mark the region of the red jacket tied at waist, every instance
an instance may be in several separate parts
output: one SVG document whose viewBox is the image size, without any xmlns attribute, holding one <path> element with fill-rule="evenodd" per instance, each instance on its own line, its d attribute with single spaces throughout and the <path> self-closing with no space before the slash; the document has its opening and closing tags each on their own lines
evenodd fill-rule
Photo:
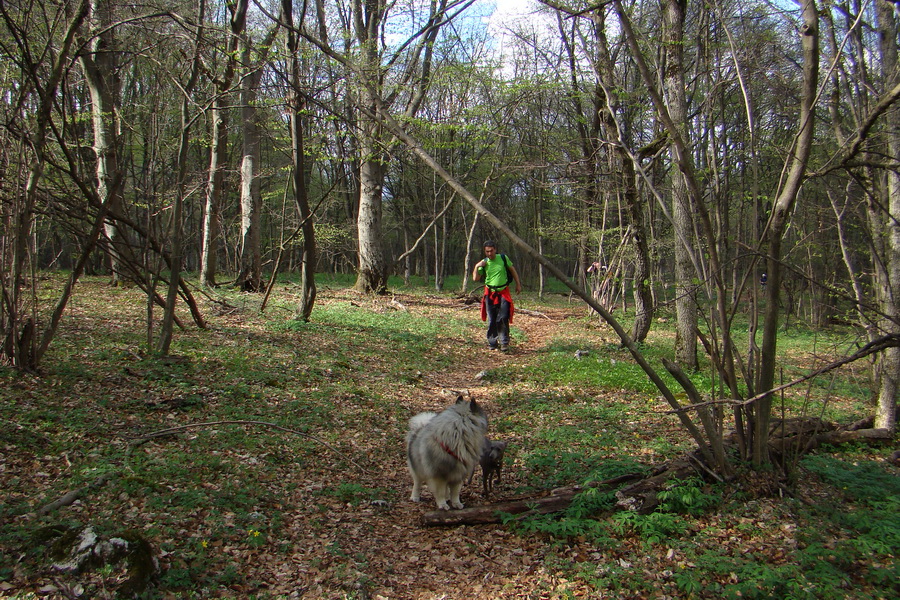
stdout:
<svg viewBox="0 0 900 600">
<path fill-rule="evenodd" d="M 488 301 L 496 305 L 500 304 L 501 299 L 505 299 L 509 304 L 509 323 L 512 323 L 513 319 L 514 307 L 513 301 L 508 286 L 501 291 L 492 291 L 486 286 L 484 287 L 485 292 L 481 304 L 481 317 L 483 321 L 487 321 L 487 310 L 486 305 Z"/>
</svg>

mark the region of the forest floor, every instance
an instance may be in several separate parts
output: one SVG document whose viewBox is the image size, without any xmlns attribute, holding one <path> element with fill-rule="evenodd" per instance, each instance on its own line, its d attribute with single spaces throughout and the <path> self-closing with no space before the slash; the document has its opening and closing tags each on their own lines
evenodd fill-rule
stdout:
<svg viewBox="0 0 900 600">
<path fill-rule="evenodd" d="M 0 488 L 4 496 L 0 526 L 0 598 L 114 598 L 129 572 L 118 565 L 62 573 L 38 533 L 53 527 L 94 527 L 102 536 L 134 531 L 150 542 L 162 568 L 146 598 L 356 598 L 360 599 L 639 598 L 803 597 L 816 598 L 822 589 L 846 591 L 849 598 L 889 598 L 897 595 L 897 529 L 873 555 L 858 545 L 858 530 L 832 514 L 869 506 L 865 498 L 807 472 L 788 496 L 751 483 L 700 487 L 717 502 L 697 513 L 650 521 L 566 517 L 537 527 L 502 525 L 424 527 L 421 516 L 434 508 L 430 493 L 419 504 L 410 501 L 403 435 L 409 416 L 424 410 L 441 410 L 461 391 L 484 405 L 491 421 L 490 436 L 510 442 L 503 480 L 491 498 L 483 498 L 478 478 L 462 492 L 467 506 L 541 496 L 557 485 L 580 485 L 595 466 L 608 462 L 651 466 L 677 457 L 692 445 L 655 393 L 600 383 L 604 370 L 631 359 L 617 347 L 612 331 L 586 317 L 584 309 L 562 302 L 521 301 L 509 354 L 487 349 L 477 305 L 449 295 L 411 293 L 373 299 L 322 286 L 316 303 L 324 318 L 298 328 L 282 326 L 289 303 L 271 308 L 264 319 L 240 301 L 206 303 L 209 329 L 180 331 L 174 359 L 150 358 L 141 347 L 146 325 L 139 291 L 109 289 L 96 282 L 71 306 L 58 347 L 37 377 L 0 369 L 3 432 L 0 436 Z M 895 481 L 900 470 L 885 463 L 889 448 L 856 447 L 823 453 Z M 582 366 L 598 384 L 553 377 L 547 359 L 575 361 L 574 350 L 584 347 L 596 356 Z M 35 510 L 107 474 L 109 478 L 70 503 L 37 516 Z M 856 418 L 858 400 L 831 398 L 832 408 Z M 799 582 L 800 593 L 785 580 L 818 570 L 822 577 Z M 898 507 L 894 489 L 879 507 Z M 181 428 L 149 439 L 147 434 Z"/>
</svg>

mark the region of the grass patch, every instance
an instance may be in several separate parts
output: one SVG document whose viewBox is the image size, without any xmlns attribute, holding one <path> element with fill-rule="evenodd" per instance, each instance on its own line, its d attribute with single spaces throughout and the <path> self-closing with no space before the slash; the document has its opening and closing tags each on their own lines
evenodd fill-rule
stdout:
<svg viewBox="0 0 900 600">
<path fill-rule="evenodd" d="M 319 298 L 310 323 L 293 320 L 290 279 L 278 286 L 266 314 L 257 314 L 261 296 L 218 290 L 234 310 L 219 313 L 209 304 L 210 328 L 178 330 L 170 359 L 155 357 L 146 349 L 145 298 L 138 290 L 114 289 L 88 277 L 38 377 L 0 367 L 0 393 L 3 502 L 0 506 L 0 580 L 4 594 L 29 594 L 56 580 L 34 535 L 43 529 L 91 524 L 104 533 L 137 530 L 160 550 L 165 569 L 149 597 L 286 597 L 304 585 L 311 597 L 388 596 L 410 578 L 444 576 L 440 569 L 476 565 L 489 554 L 553 565 L 532 591 L 558 590 L 564 577 L 596 591 L 627 597 L 838 597 L 839 591 L 863 599 L 897 587 L 898 522 L 897 472 L 860 445 L 830 450 L 801 462 L 803 495 L 812 505 L 754 495 L 752 490 L 697 481 L 669 490 L 660 509 L 651 514 L 612 516 L 615 492 L 587 487 L 565 513 L 518 522 L 515 536 L 494 527 L 422 533 L 417 520 L 427 506 L 411 504 L 402 443 L 407 421 L 413 413 L 447 403 L 440 388 L 471 385 L 490 408 L 491 436 L 510 441 L 501 493 L 513 497 L 560 486 L 580 485 L 647 470 L 693 446 L 647 379 L 604 327 L 579 314 L 557 321 L 544 344 L 524 317 L 514 330 L 514 352 L 501 357 L 483 350 L 484 323 L 446 292 L 390 281 L 408 310 L 390 309 L 390 297 L 362 299 L 343 290 L 350 276 L 322 280 Z M 841 371 L 837 380 L 785 398 L 785 411 L 825 409 L 827 414 L 849 422 L 868 410 L 858 393 L 858 373 Z M 785 372 L 804 372 L 847 341 L 841 332 L 796 333 L 783 342 Z M 115 576 L 96 572 L 65 577 L 92 598 L 114 593 Z M 112 477 L 73 504 L 41 516 L 24 516 L 107 473 Z M 671 329 L 659 324 L 643 349 L 654 366 L 671 353 Z M 466 579 L 483 583 L 508 576 L 511 585 L 522 585 L 523 563 L 502 574 L 503 561 Z M 571 309 L 562 296 L 523 296 L 521 304 L 549 311 Z M 484 502 L 478 481 L 463 491 L 468 505 Z M 703 372 L 691 375 L 701 392 L 713 386 Z M 148 439 L 141 436 L 187 424 L 198 425 Z M 422 564 L 438 569 L 424 577 Z"/>
</svg>

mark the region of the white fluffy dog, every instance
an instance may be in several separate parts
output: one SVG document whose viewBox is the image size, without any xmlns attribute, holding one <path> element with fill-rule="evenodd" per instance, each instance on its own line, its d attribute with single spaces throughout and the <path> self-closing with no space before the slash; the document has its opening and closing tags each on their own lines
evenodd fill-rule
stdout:
<svg viewBox="0 0 900 600">
<path fill-rule="evenodd" d="M 434 496 L 438 510 L 449 510 L 450 506 L 459 509 L 464 508 L 459 498 L 462 483 L 470 476 L 480 459 L 488 424 L 487 417 L 482 408 L 473 400 L 467 402 L 459 395 L 455 404 L 440 413 L 428 412 L 418 414 L 410 420 L 407 436 L 407 462 L 413 481 L 411 500 L 419 502 L 423 482 Z"/>
</svg>

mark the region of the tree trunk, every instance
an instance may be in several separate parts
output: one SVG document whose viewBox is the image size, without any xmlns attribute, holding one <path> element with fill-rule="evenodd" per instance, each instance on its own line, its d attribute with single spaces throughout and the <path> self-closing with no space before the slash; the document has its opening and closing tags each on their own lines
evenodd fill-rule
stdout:
<svg viewBox="0 0 900 600">
<path fill-rule="evenodd" d="M 211 113 L 211 122 L 210 159 L 201 238 L 201 250 L 199 279 L 202 286 L 214 286 L 217 272 L 217 257 L 220 232 L 219 221 L 224 192 L 224 181 L 228 142 L 229 113 L 229 97 L 237 62 L 237 53 L 241 37 L 244 33 L 249 0 L 237 0 L 237 2 L 227 4 L 231 12 L 230 23 L 230 33 L 227 45 L 225 65 L 223 75 L 215 80 L 217 93 Z"/>
<path fill-rule="evenodd" d="M 272 41 L 268 39 L 261 44 L 262 52 L 260 57 L 254 56 L 253 40 L 246 34 L 243 39 L 242 64 L 247 71 L 241 79 L 241 100 L 242 146 L 243 154 L 241 166 L 240 206 L 241 210 L 240 264 L 239 273 L 236 279 L 236 285 L 244 291 L 257 292 L 263 290 L 261 247 L 261 215 L 262 205 L 260 175 L 260 147 L 259 116 L 257 108 L 258 92 L 268 49 Z M 274 38 L 274 29 L 270 36 Z"/>
<path fill-rule="evenodd" d="M 878 218 L 884 223 L 885 237 L 885 269 L 876 270 L 876 297 L 883 317 L 879 319 L 878 328 L 881 333 L 900 333 L 900 172 L 895 169 L 887 171 L 887 199 L 881 206 L 887 206 L 888 215 L 879 214 Z M 876 358 L 874 364 L 877 387 L 877 398 L 875 416 L 875 428 L 894 432 L 896 427 L 896 406 L 900 392 L 900 348 L 890 348 Z M 889 90 L 896 86 L 900 80 L 897 44 L 898 28 L 893 6 L 887 0 L 876 0 L 877 14 L 884 90 Z M 895 158 L 900 157 L 900 110 L 896 107 L 885 114 L 885 132 L 887 136 L 888 155 Z"/>
<path fill-rule="evenodd" d="M 674 248 L 675 260 L 676 360 L 685 369 L 694 370 L 698 369 L 697 346 L 697 326 L 698 322 L 697 291 L 694 282 L 696 275 L 692 260 L 694 235 L 693 220 L 694 212 L 687 183 L 682 172 L 673 170 L 671 177 L 673 229 L 676 237 Z M 687 109 L 685 86 L 683 49 L 686 0 L 665 0 L 662 7 L 664 24 L 665 60 L 664 82 L 669 112 L 672 121 L 679 130 L 682 139 L 686 139 Z M 670 150 L 673 163 L 680 163 L 679 154 L 685 150 L 674 146 Z"/>
<path fill-rule="evenodd" d="M 359 204 L 357 222 L 359 261 L 357 279 L 354 289 L 363 293 L 386 293 L 387 277 L 386 261 L 384 255 L 382 225 L 382 199 L 384 179 L 384 167 L 381 160 L 379 146 L 374 137 L 375 125 L 372 124 L 365 135 L 366 139 L 361 144 L 360 152 L 365 158 L 360 166 L 360 177 Z"/>
<path fill-rule="evenodd" d="M 361 46 L 362 58 L 361 68 L 368 80 L 369 86 L 364 86 L 360 91 L 359 103 L 363 113 L 360 117 L 359 164 L 359 189 L 357 223 L 358 263 L 357 279 L 354 289 L 362 293 L 385 293 L 387 285 L 387 265 L 383 249 L 382 210 L 383 190 L 385 173 L 382 129 L 376 117 L 375 105 L 383 91 L 384 80 L 381 73 L 379 32 L 387 7 L 380 3 L 353 0 L 353 9 L 355 34 Z"/>
<path fill-rule="evenodd" d="M 818 68 L 818 14 L 814 0 L 804 0 L 802 10 L 801 43 L 803 51 L 803 78 L 798 133 L 788 158 L 790 168 L 784 187 L 776 197 L 768 224 L 766 256 L 766 270 L 768 278 L 765 297 L 766 303 L 763 322 L 763 333 L 758 390 L 764 392 L 773 388 L 775 380 L 777 364 L 776 349 L 780 309 L 779 305 L 783 271 L 782 260 L 782 241 L 806 172 L 806 168 L 812 145 L 815 121 L 814 106 L 817 88 Z M 753 449 L 753 462 L 758 465 L 768 463 L 769 422 L 771 418 L 772 395 L 765 395 L 755 404 L 755 425 Z"/>
<path fill-rule="evenodd" d="M 469 278 L 472 269 L 470 267 L 474 236 L 479 219 L 479 213 L 475 212 L 474 211 L 472 223 L 468 230 L 466 237 L 466 241 L 465 256 L 463 266 L 462 282 L 460 292 L 464 294 L 467 293 Z M 465 206 L 463 203 L 462 207 L 463 213 L 465 209 Z"/>
<path fill-rule="evenodd" d="M 80 58 L 91 99 L 91 108 L 94 142 L 96 181 L 99 198 L 108 204 L 110 214 L 124 214 L 124 177 L 120 169 L 118 132 L 120 84 L 117 62 L 116 42 L 112 25 L 112 6 L 109 0 L 92 0 L 90 17 L 92 36 Z M 123 262 L 130 262 L 131 253 L 126 230 L 111 219 L 104 224 L 105 234 L 108 241 L 112 283 L 118 285 L 124 281 Z"/>
<path fill-rule="evenodd" d="M 601 118 L 607 138 L 616 150 L 614 160 L 620 173 L 619 188 L 628 212 L 632 233 L 632 243 L 634 247 L 634 281 L 633 292 L 635 304 L 635 320 L 632 327 L 631 336 L 636 342 L 643 342 L 650 331 L 653 317 L 653 303 L 650 282 L 651 277 L 650 270 L 649 237 L 644 217 L 644 208 L 639 198 L 637 177 L 631 155 L 626 149 L 625 142 L 621 137 L 617 116 L 620 109 L 619 103 L 610 94 L 610 89 L 621 89 L 615 78 L 615 69 L 606 33 L 605 11 L 595 11 L 594 24 L 599 43 L 598 48 L 598 59 L 600 83 L 598 93 L 602 96 L 599 102 Z"/>
<path fill-rule="evenodd" d="M 197 36 L 195 40 L 194 53 L 189 79 L 184 86 L 181 107 L 181 131 L 177 159 L 177 175 L 176 190 L 170 228 L 170 271 L 169 284 L 157 348 L 157 352 L 162 355 L 168 355 L 171 343 L 178 290 L 181 279 L 183 243 L 183 210 L 185 199 L 191 120 L 189 112 L 190 99 L 200 75 L 200 48 L 203 30 L 202 25 L 205 13 L 206 0 L 202 0 L 198 3 L 197 20 Z"/>
<path fill-rule="evenodd" d="M 300 216 L 303 235 L 303 256 L 301 264 L 301 289 L 300 300 L 297 310 L 297 317 L 304 321 L 309 321 L 315 301 L 316 295 L 315 269 L 317 258 L 317 252 L 313 216 L 309 203 L 305 177 L 306 170 L 302 114 L 304 107 L 304 97 L 300 84 L 300 75 L 299 46 L 293 24 L 292 0 L 282 0 L 282 10 L 287 27 L 287 49 L 289 56 L 291 90 L 288 104 L 291 108 L 291 131 L 293 170 L 293 184 L 295 200 Z"/>
<path fill-rule="evenodd" d="M 30 143 L 33 154 L 28 169 L 22 204 L 14 214 L 14 225 L 6 234 L 11 238 L 10 249 L 4 248 L 3 265 L 9 268 L 9 277 L 3 276 L 3 301 L 0 305 L 0 321 L 3 337 L 0 355 L 10 360 L 14 366 L 27 370 L 36 370 L 38 366 L 38 357 L 35 351 L 35 322 L 19 313 L 22 309 L 21 291 L 24 283 L 36 202 L 38 195 L 38 185 L 43 173 L 45 164 L 44 155 L 48 132 L 59 87 L 68 64 L 77 33 L 89 14 L 89 3 L 82 0 L 74 11 L 46 81 L 38 80 L 37 65 L 28 65 L 33 78 L 31 84 L 39 93 L 40 100 L 34 115 L 35 124 Z M 22 57 L 44 53 L 23 53 Z M 11 253 L 7 264 L 7 251 Z"/>
</svg>

